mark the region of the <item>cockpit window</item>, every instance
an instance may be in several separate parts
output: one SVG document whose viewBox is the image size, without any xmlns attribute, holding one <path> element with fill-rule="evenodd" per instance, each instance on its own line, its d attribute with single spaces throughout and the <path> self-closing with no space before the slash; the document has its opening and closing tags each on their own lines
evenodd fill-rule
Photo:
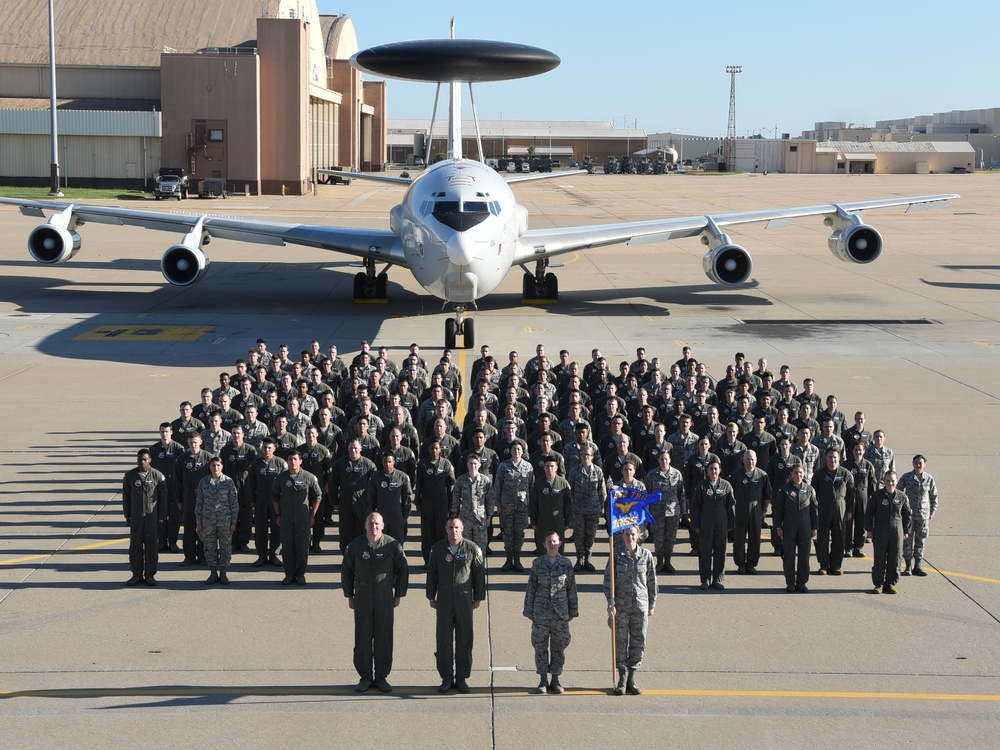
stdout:
<svg viewBox="0 0 1000 750">
<path fill-rule="evenodd" d="M 486 219 L 490 214 L 486 201 L 466 201 L 463 206 L 457 201 L 439 201 L 435 202 L 432 214 L 438 221 L 456 231 L 465 231 L 477 225 Z"/>
</svg>

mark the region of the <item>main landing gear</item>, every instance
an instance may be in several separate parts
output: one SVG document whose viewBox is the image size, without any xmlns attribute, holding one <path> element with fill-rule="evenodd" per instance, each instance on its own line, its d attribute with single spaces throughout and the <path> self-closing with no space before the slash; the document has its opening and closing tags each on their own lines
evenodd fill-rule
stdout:
<svg viewBox="0 0 1000 750">
<path fill-rule="evenodd" d="M 455 317 L 446 319 L 445 326 L 445 349 L 455 349 L 458 335 L 462 336 L 462 348 L 467 349 L 473 348 L 475 344 L 475 319 L 463 317 L 467 306 L 460 304 L 455 304 Z"/>
<path fill-rule="evenodd" d="M 363 262 L 365 271 L 357 273 L 354 278 L 353 293 L 353 302 L 361 304 L 383 304 L 388 302 L 388 296 L 387 292 L 388 280 L 387 272 L 391 264 L 380 273 L 376 274 L 374 258 L 364 258 Z"/>
<path fill-rule="evenodd" d="M 558 300 L 558 279 L 554 273 L 546 272 L 549 263 L 548 259 L 537 260 L 534 274 L 525 272 L 522 281 L 522 304 L 555 304 Z"/>
</svg>

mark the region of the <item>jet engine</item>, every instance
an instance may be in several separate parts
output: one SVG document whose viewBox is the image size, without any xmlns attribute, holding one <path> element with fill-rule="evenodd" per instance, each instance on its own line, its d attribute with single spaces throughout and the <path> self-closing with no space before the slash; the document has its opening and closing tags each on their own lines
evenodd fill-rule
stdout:
<svg viewBox="0 0 1000 750">
<path fill-rule="evenodd" d="M 81 237 L 76 231 L 76 227 L 79 222 L 72 212 L 70 207 L 59 213 L 53 215 L 48 222 L 37 227 L 30 233 L 28 240 L 28 248 L 31 255 L 37 262 L 44 264 L 55 264 L 64 262 L 75 256 L 81 247 Z"/>
<path fill-rule="evenodd" d="M 723 285 L 730 286 L 742 283 L 748 279 L 752 271 L 752 259 L 748 252 L 741 246 L 734 244 L 721 244 L 708 252 L 703 258 L 703 268 L 706 274 L 713 282 Z"/>
<path fill-rule="evenodd" d="M 707 225 L 701 236 L 701 242 L 710 248 L 703 258 L 703 269 L 709 279 L 718 284 L 729 286 L 740 284 L 748 279 L 752 271 L 752 260 L 749 254 L 743 247 L 733 243 L 729 236 L 722 231 L 710 217 L 706 217 Z"/>
<path fill-rule="evenodd" d="M 880 255 L 883 244 L 882 236 L 872 227 L 859 222 L 844 228 L 838 228 L 829 236 L 828 245 L 832 254 L 842 261 L 865 264 L 875 261 Z"/>
<path fill-rule="evenodd" d="M 161 258 L 161 271 L 166 280 L 170 283 L 177 286 L 188 286 L 196 283 L 203 278 L 210 264 L 210 259 L 201 248 L 210 242 L 210 236 L 202 229 L 202 223 L 204 219 L 200 219 L 193 229 L 185 235 L 181 242 L 168 248 Z"/>
</svg>

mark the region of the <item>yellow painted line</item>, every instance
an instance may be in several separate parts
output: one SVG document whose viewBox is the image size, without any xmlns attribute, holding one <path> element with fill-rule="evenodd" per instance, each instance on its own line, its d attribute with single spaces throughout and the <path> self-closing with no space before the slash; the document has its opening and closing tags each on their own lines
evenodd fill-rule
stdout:
<svg viewBox="0 0 1000 750">
<path fill-rule="evenodd" d="M 317 696 L 356 695 L 353 687 L 313 687 L 309 686 L 271 687 L 238 686 L 226 687 L 118 688 L 44 689 L 36 690 L 0 691 L 0 699 L 25 698 L 76 698 L 153 697 L 244 696 Z M 978 694 L 871 692 L 729 690 L 664 690 L 644 689 L 645 696 L 833 699 L 858 700 L 896 700 L 980 702 L 1000 702 L 1000 695 Z M 472 688 L 473 695 L 531 695 L 531 689 L 526 687 L 501 687 L 491 688 Z M 436 695 L 436 687 L 401 687 L 396 685 L 393 695 Z M 568 688 L 566 695 L 610 695 L 611 689 L 580 689 Z M 454 699 L 454 695 L 442 698 L 446 700 Z M 372 695 L 380 696 L 373 688 Z"/>
<path fill-rule="evenodd" d="M 940 570 L 938 572 L 943 575 L 990 583 L 1000 584 L 1000 579 L 990 578 L 948 571 Z"/>
<path fill-rule="evenodd" d="M 991 348 L 996 348 L 996 345 L 977 341 L 978 342 L 974 342 L 975 344 L 980 346 L 983 347 L 993 349 Z"/>
<path fill-rule="evenodd" d="M 38 554 L 4 560 L 0 560 L 0 565 L 6 565 L 48 558 L 57 555 L 61 555 L 113 546 L 129 542 L 129 537 L 124 537 L 120 539 L 101 542 L 68 549 L 58 550 L 42 554 Z"/>
<path fill-rule="evenodd" d="M 137 341 L 194 341 L 214 330 L 215 326 L 137 326 L 124 325 L 120 326 L 101 326 L 82 333 L 75 337 L 73 341 L 102 341 L 106 340 Z"/>
</svg>

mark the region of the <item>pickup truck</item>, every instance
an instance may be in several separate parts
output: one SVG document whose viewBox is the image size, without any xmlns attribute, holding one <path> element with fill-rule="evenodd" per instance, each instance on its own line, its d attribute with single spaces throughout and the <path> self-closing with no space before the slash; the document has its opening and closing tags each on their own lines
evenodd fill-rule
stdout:
<svg viewBox="0 0 1000 750">
<path fill-rule="evenodd" d="M 175 198 L 179 200 L 186 198 L 187 190 L 187 186 L 184 180 L 180 177 L 176 175 L 161 175 L 156 178 L 153 192 L 156 200 L 171 198 Z"/>
</svg>

